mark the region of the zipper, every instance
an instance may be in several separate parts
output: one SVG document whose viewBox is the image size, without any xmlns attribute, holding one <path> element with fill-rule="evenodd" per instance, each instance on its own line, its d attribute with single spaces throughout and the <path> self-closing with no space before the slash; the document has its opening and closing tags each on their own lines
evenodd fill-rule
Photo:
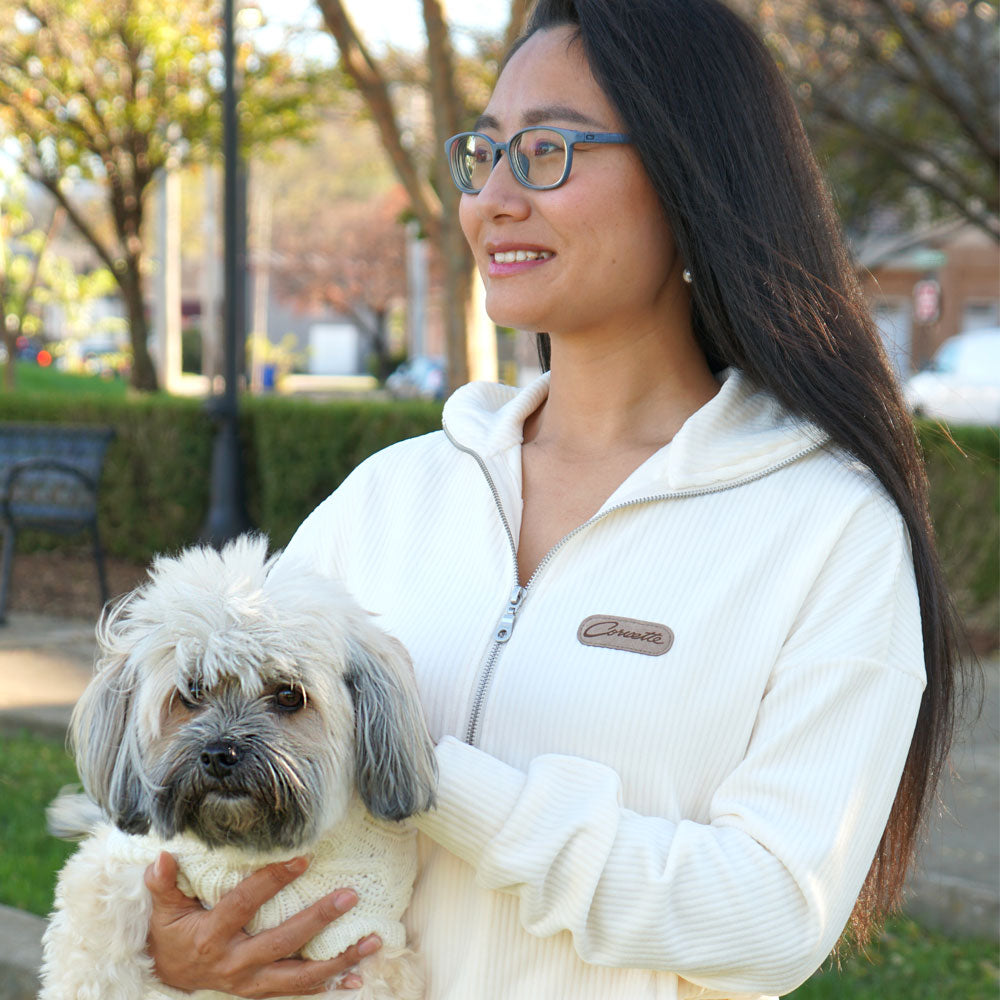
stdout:
<svg viewBox="0 0 1000 1000">
<path fill-rule="evenodd" d="M 457 449 L 473 457 L 483 473 L 492 494 L 511 549 L 515 584 L 508 598 L 506 607 L 494 631 L 493 644 L 480 673 L 464 741 L 471 746 L 475 746 L 483 708 L 496 666 L 504 647 L 511 637 L 516 621 L 516 617 L 539 576 L 558 551 L 569 541 L 581 532 L 611 514 L 631 507 L 668 500 L 709 495 L 724 492 L 756 481 L 793 463 L 824 446 L 826 442 L 816 442 L 776 464 L 732 482 L 697 489 L 675 491 L 635 498 L 616 505 L 596 514 L 563 536 L 543 557 L 526 583 L 521 587 L 516 545 L 494 481 L 483 459 L 473 450 L 458 443 L 444 426 L 444 433 Z"/>
</svg>

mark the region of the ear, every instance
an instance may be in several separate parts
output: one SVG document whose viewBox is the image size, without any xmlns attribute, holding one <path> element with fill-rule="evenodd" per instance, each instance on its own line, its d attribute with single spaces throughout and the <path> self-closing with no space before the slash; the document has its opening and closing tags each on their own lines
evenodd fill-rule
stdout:
<svg viewBox="0 0 1000 1000">
<path fill-rule="evenodd" d="M 383 819 L 400 820 L 433 806 L 437 772 L 433 747 L 424 719 L 409 658 L 401 643 L 372 627 L 350 641 L 348 654 L 350 666 L 344 678 L 353 697 L 355 712 L 356 785 L 363 802 L 372 814 Z"/>
<path fill-rule="evenodd" d="M 133 728 L 132 716 L 138 685 L 137 671 L 129 660 L 127 648 L 115 630 L 125 607 L 124 602 L 106 613 L 98 627 L 98 657 L 94 676 L 73 710 L 69 735 L 81 779 L 87 792 L 113 819 L 120 828 L 129 833 L 147 833 L 150 826 L 148 798 L 139 768 L 138 747 Z"/>
</svg>

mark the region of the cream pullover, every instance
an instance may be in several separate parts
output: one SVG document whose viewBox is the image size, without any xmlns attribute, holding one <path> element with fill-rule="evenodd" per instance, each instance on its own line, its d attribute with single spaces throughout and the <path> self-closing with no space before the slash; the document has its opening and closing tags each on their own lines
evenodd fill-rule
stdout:
<svg viewBox="0 0 1000 1000">
<path fill-rule="evenodd" d="M 924 684 L 918 603 L 907 536 L 897 511 L 868 471 L 826 444 L 821 432 L 792 418 L 734 371 L 716 396 L 617 489 L 596 515 L 554 547 L 523 590 L 517 587 L 522 425 L 548 393 L 546 375 L 521 392 L 490 384 L 470 384 L 444 406 L 444 431 L 400 443 L 368 459 L 304 522 L 288 549 L 345 584 L 410 649 L 441 772 L 437 808 L 420 818 L 420 869 L 406 926 L 428 965 L 429 1000 L 656 1000 L 757 997 L 790 991 L 820 966 L 841 933 L 879 842 L 907 752 Z"/>
</svg>

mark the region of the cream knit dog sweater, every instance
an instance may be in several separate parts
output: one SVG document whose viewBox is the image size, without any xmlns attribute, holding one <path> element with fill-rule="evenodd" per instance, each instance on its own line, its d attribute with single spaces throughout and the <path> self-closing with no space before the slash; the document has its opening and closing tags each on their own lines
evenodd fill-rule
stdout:
<svg viewBox="0 0 1000 1000">
<path fill-rule="evenodd" d="M 312 860 L 307 871 L 263 905 L 246 929 L 251 934 L 276 926 L 332 891 L 345 887 L 357 891 L 358 904 L 327 927 L 301 950 L 308 959 L 331 959 L 368 934 L 377 933 L 388 950 L 405 947 L 405 931 L 400 919 L 408 904 L 416 871 L 416 831 L 404 824 L 385 822 L 371 816 L 356 797 L 350 806 L 346 817 L 306 852 Z M 167 841 L 154 835 L 135 836 L 110 828 L 107 835 L 106 854 L 125 864 L 150 864 L 164 849 L 174 855 L 180 867 L 178 886 L 186 894 L 197 898 L 210 909 L 245 877 L 269 863 L 289 858 L 293 853 L 257 855 L 233 848 L 209 849 L 194 837 L 182 834 Z"/>
</svg>

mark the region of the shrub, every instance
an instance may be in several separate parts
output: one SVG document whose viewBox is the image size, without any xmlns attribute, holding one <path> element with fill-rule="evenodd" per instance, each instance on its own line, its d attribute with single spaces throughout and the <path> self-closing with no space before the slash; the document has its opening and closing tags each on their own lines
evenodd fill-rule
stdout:
<svg viewBox="0 0 1000 1000">
<path fill-rule="evenodd" d="M 51 394 L 0 394 L 0 419 L 103 424 L 114 427 L 118 435 L 109 449 L 101 491 L 100 524 L 108 552 L 145 563 L 157 552 L 174 550 L 197 540 L 208 511 L 214 426 L 201 401 L 163 396 L 135 397 Z M 441 404 L 418 401 L 342 400 L 320 402 L 282 397 L 247 397 L 240 418 L 247 510 L 253 524 L 270 535 L 275 547 L 285 545 L 300 522 L 367 456 L 397 441 L 439 428 Z M 1000 459 L 996 428 L 950 428 L 923 421 L 917 425 L 929 477 L 931 511 L 944 566 L 959 608 L 975 638 L 996 642 L 998 627 L 996 612 L 1000 568 Z M 66 544 L 57 538 L 32 534 L 21 541 L 24 548 Z"/>
<path fill-rule="evenodd" d="M 1000 587 L 1000 438 L 996 429 L 979 427 L 954 427 L 946 430 L 939 424 L 921 421 L 918 426 L 928 478 L 931 515 L 943 566 L 953 597 L 972 635 L 995 643 L 998 626 L 997 598 Z"/>
</svg>

